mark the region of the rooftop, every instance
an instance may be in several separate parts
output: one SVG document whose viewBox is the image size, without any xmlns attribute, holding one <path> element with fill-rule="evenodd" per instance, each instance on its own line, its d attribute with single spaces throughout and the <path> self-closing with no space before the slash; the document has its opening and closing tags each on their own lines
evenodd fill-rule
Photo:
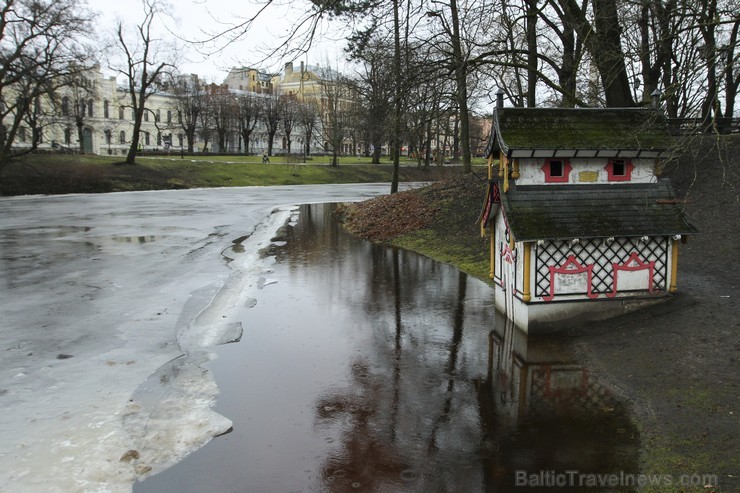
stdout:
<svg viewBox="0 0 740 493">
<path fill-rule="evenodd" d="M 665 118 L 661 112 L 653 109 L 627 108 L 499 108 L 494 109 L 493 126 L 487 150 L 487 155 L 502 150 L 510 158 L 515 151 L 525 151 L 521 156 L 527 155 L 526 151 L 542 150 L 546 152 L 531 155 L 545 155 L 547 151 L 566 150 L 640 151 L 664 152 L 671 147 L 672 141 Z"/>
<path fill-rule="evenodd" d="M 675 201 L 672 187 L 668 179 L 660 179 L 657 183 L 645 184 L 540 186 L 511 186 L 508 192 L 500 195 L 508 223 L 517 241 L 531 241 L 541 239 L 562 239 L 628 236 L 662 236 L 697 233 L 697 229 L 688 222 L 681 207 Z"/>
</svg>

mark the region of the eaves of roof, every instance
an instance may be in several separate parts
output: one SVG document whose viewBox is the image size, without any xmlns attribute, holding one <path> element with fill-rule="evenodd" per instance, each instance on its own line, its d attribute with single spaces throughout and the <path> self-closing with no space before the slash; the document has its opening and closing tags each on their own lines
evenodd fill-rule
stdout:
<svg viewBox="0 0 740 493">
<path fill-rule="evenodd" d="M 696 234 L 697 230 L 688 220 L 675 199 L 669 179 L 660 179 L 657 183 L 641 184 L 538 186 L 511 186 L 508 192 L 501 194 L 501 202 L 510 228 L 518 241 L 524 241 L 626 236 L 662 236 Z"/>
<path fill-rule="evenodd" d="M 485 155 L 495 155 L 500 149 L 508 158 L 525 157 L 660 157 L 667 154 L 672 145 L 672 140 L 663 114 L 653 109 L 626 108 L 495 108 L 491 134 Z"/>
</svg>

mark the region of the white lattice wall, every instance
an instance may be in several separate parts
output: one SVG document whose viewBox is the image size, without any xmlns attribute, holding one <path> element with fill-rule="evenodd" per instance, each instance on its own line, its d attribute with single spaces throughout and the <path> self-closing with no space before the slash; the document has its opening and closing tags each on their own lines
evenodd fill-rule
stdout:
<svg viewBox="0 0 740 493">
<path fill-rule="evenodd" d="M 536 298 L 558 298 L 558 289 L 563 293 L 569 275 L 574 276 L 569 285 L 568 295 L 588 296 L 590 292 L 592 298 L 617 296 L 638 291 L 667 292 L 670 243 L 670 237 L 622 237 L 611 240 L 604 239 L 582 240 L 577 243 L 566 241 L 542 241 L 537 243 L 534 252 L 534 272 L 533 293 Z M 589 271 L 578 274 L 557 274 L 558 270 L 567 264 L 574 266 L 581 266 Z M 620 277 L 615 289 L 615 274 Z M 583 280 L 590 276 L 590 285 Z M 554 278 L 556 285 L 550 286 Z M 648 280 L 653 284 L 649 287 Z M 620 266 L 615 269 L 614 264 Z"/>
</svg>

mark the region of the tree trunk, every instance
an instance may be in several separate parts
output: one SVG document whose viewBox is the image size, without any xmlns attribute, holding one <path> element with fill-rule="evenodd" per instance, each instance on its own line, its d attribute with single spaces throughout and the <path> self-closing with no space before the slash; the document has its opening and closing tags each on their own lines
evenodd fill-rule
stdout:
<svg viewBox="0 0 740 493">
<path fill-rule="evenodd" d="M 398 192 L 399 179 L 400 157 L 399 152 L 402 114 L 401 87 L 401 54 L 400 35 L 399 0 L 393 0 L 394 32 L 394 77 L 395 81 L 394 94 L 393 138 L 392 136 L 393 156 L 393 169 L 390 194 Z"/>
<path fill-rule="evenodd" d="M 84 125 L 81 117 L 78 117 L 76 120 L 78 143 L 79 143 L 78 148 L 80 154 L 85 154 L 84 143 L 84 136 L 83 127 Z"/>
<path fill-rule="evenodd" d="M 537 39 L 536 24 L 538 16 L 537 0 L 525 0 L 526 6 L 526 25 L 528 58 L 527 63 L 527 107 L 532 108 L 536 106 L 536 89 L 538 74 L 538 54 Z"/>
<path fill-rule="evenodd" d="M 631 107 L 635 105 L 630 88 L 623 51 L 621 45 L 621 29 L 617 13 L 616 0 L 593 0 L 594 18 L 593 26 L 588 20 L 586 14 L 574 0 L 561 0 L 561 6 L 568 17 L 574 19 L 574 26 L 579 37 L 584 40 L 598 72 L 608 107 Z"/>
<path fill-rule="evenodd" d="M 135 116 L 131 144 L 129 148 L 125 163 L 131 165 L 135 164 L 135 159 L 138 151 L 139 141 L 139 134 L 141 127 L 141 123 L 143 118 L 143 101 L 141 107 L 142 109 L 135 111 Z"/>
<path fill-rule="evenodd" d="M 462 141 L 463 172 L 468 173 L 472 171 L 471 161 L 469 120 L 467 86 L 467 63 L 463 56 L 460 35 L 460 26 L 459 15 L 457 5 L 457 0 L 451 0 L 450 5 L 451 9 L 453 33 L 452 42 L 455 70 L 457 90 L 457 97 L 460 116 L 460 138 Z"/>
<path fill-rule="evenodd" d="M 721 111 L 719 105 L 717 75 L 717 49 L 714 20 L 717 7 L 716 0 L 711 0 L 704 6 L 706 9 L 700 17 L 700 30 L 705 44 L 703 48 L 707 66 L 707 90 L 706 97 L 701 106 L 701 117 L 705 126 L 709 128 L 712 124 L 713 119 L 721 116 Z"/>
<path fill-rule="evenodd" d="M 725 63 L 725 108 L 724 115 L 728 118 L 732 118 L 734 114 L 735 101 L 740 83 L 740 73 L 734 74 L 736 65 L 734 61 L 735 59 L 735 49 L 737 44 L 740 27 L 740 19 L 736 18 L 727 48 Z"/>
<path fill-rule="evenodd" d="M 576 103 L 577 79 L 577 63 L 576 59 L 580 56 L 580 42 L 577 47 L 575 37 L 575 31 L 573 25 L 573 20 L 564 15 L 561 19 L 563 27 L 561 36 L 560 37 L 563 49 L 562 62 L 561 66 L 558 72 L 559 81 L 562 91 L 561 107 L 568 108 L 574 108 Z"/>
<path fill-rule="evenodd" d="M 592 54 L 596 62 L 603 85 L 606 101 L 608 107 L 630 107 L 635 105 L 630 88 L 621 42 L 622 29 L 619 23 L 616 0 L 594 0 L 594 5 L 596 36 L 597 42 Z"/>
</svg>

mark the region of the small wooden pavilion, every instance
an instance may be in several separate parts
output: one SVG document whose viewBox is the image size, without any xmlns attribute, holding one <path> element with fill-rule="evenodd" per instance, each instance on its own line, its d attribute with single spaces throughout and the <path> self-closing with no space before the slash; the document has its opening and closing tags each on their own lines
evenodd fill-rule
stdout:
<svg viewBox="0 0 740 493">
<path fill-rule="evenodd" d="M 487 149 L 489 182 L 480 222 L 482 233 L 490 236 L 490 275 L 494 282 L 496 306 L 525 331 L 556 328 L 585 320 L 607 318 L 666 298 L 677 289 L 678 244 L 697 231 L 686 218 L 675 196 L 669 180 L 658 176 L 662 162 L 668 156 L 672 142 L 665 119 L 659 110 L 630 108 L 584 109 L 541 108 L 505 108 L 499 98 Z M 498 159 L 498 172 L 494 177 L 494 162 Z"/>
</svg>

